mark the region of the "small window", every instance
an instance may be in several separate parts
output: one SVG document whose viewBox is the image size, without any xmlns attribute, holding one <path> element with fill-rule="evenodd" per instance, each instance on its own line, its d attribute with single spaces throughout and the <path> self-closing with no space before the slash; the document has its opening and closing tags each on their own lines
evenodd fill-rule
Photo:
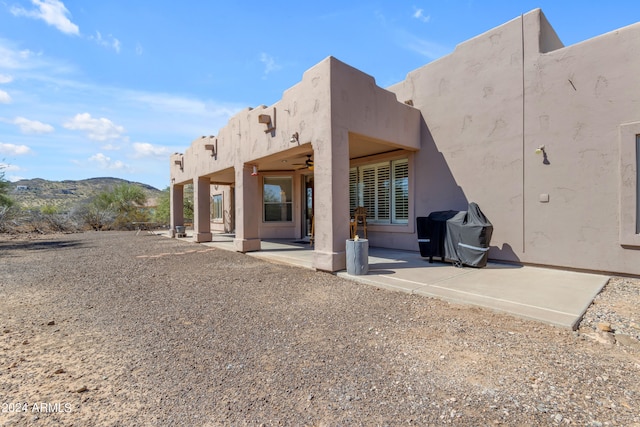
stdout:
<svg viewBox="0 0 640 427">
<path fill-rule="evenodd" d="M 292 207 L 293 181 L 292 177 L 264 177 L 263 194 L 263 217 L 265 222 L 292 222 Z"/>
<path fill-rule="evenodd" d="M 223 220 L 223 194 L 212 195 L 212 207 L 211 212 L 212 220 L 219 221 Z"/>
<path fill-rule="evenodd" d="M 619 128 L 619 218 L 618 220 L 619 227 L 619 242 L 624 247 L 640 247 L 640 121 L 629 123 L 621 124 Z"/>
</svg>

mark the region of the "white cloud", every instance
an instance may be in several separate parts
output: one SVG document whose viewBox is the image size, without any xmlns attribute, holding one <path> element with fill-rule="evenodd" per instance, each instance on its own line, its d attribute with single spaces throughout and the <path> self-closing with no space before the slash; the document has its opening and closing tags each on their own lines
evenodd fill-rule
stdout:
<svg viewBox="0 0 640 427">
<path fill-rule="evenodd" d="M 380 21 L 381 25 L 393 38 L 396 44 L 405 49 L 413 51 L 430 60 L 435 60 L 451 52 L 451 49 L 432 41 L 422 39 L 410 33 L 403 28 L 398 27 L 388 22 L 383 15 L 378 13 L 377 16 Z M 430 16 L 425 16 L 422 9 L 417 9 L 412 16 L 417 19 L 420 19 L 426 22 L 430 20 Z"/>
<path fill-rule="evenodd" d="M 22 170 L 19 166 L 6 163 L 0 163 L 0 172 L 17 172 Z M 21 176 L 10 173 L 10 174 L 5 175 L 5 177 L 8 181 L 12 182 L 16 182 L 26 178 L 22 177 L 24 176 Z"/>
<path fill-rule="evenodd" d="M 276 63 L 274 58 L 269 55 L 265 53 L 261 53 L 260 57 L 260 61 L 265 65 L 264 74 L 265 76 L 270 73 L 274 71 L 280 70 L 282 67 L 278 64 Z"/>
<path fill-rule="evenodd" d="M 10 46 L 6 46 L 7 42 L 5 41 L 4 45 L 0 45 L 0 64 L 3 68 L 12 69 L 20 69 L 29 68 L 29 66 L 25 66 L 25 64 L 28 64 L 29 60 L 37 56 L 34 52 L 27 49 L 20 50 L 14 49 Z"/>
<path fill-rule="evenodd" d="M 71 85 L 80 86 L 80 83 L 67 80 L 62 80 L 60 76 L 67 76 L 76 74 L 77 70 L 76 65 L 61 59 L 48 57 L 41 52 L 36 52 L 26 49 L 22 49 L 12 41 L 0 38 L 0 70 L 7 71 L 12 71 L 20 75 L 20 83 L 26 82 L 30 84 L 34 82 L 45 82 L 52 83 L 61 87 L 67 87 Z"/>
<path fill-rule="evenodd" d="M 119 170 L 128 170 L 129 166 L 119 160 L 113 160 L 109 157 L 101 153 L 97 153 L 89 158 L 88 161 L 93 164 L 97 165 L 100 169 Z"/>
<path fill-rule="evenodd" d="M 0 161 L 0 171 L 11 172 L 20 171 L 21 169 L 19 166 L 6 163 L 1 163 Z"/>
<path fill-rule="evenodd" d="M 62 2 L 58 0 L 30 0 L 38 9 L 27 10 L 18 6 L 14 6 L 10 9 L 12 14 L 16 16 L 24 16 L 35 19 L 40 19 L 64 33 L 74 35 L 79 35 L 79 28 L 76 24 L 72 23 L 68 17 L 69 12 Z"/>
<path fill-rule="evenodd" d="M 23 117 L 16 117 L 13 121 L 13 123 L 19 126 L 21 131 L 26 134 L 37 134 L 50 133 L 54 131 L 54 127 L 48 124 L 43 123 L 39 121 L 30 120 Z"/>
<path fill-rule="evenodd" d="M 4 74 L 0 74 L 0 84 L 4 84 L 9 83 L 13 81 L 13 77 L 9 75 Z"/>
<path fill-rule="evenodd" d="M 134 152 L 133 157 L 136 158 L 142 158 L 153 157 L 166 159 L 171 153 L 173 151 L 166 147 L 162 146 L 155 146 L 149 143 L 135 142 L 137 143 L 133 143 L 133 148 Z"/>
<path fill-rule="evenodd" d="M 0 143 L 0 153 L 12 155 L 22 155 L 31 153 L 31 149 L 25 145 L 18 145 L 7 143 Z"/>
<path fill-rule="evenodd" d="M 436 43 L 426 40 L 421 39 L 417 37 L 411 37 L 406 44 L 406 48 L 415 52 L 431 60 L 437 59 L 451 52 L 442 46 Z"/>
<path fill-rule="evenodd" d="M 136 45 L 135 51 L 138 56 L 141 56 L 143 54 L 144 50 L 142 45 L 138 42 Z"/>
<path fill-rule="evenodd" d="M 121 146 L 108 143 L 110 144 L 108 144 L 101 146 L 101 149 L 106 150 L 112 151 L 116 151 L 121 149 Z"/>
<path fill-rule="evenodd" d="M 19 166 L 0 162 L 0 171 L 1 173 L 12 172 L 17 172 L 22 170 Z M 5 179 L 6 179 L 11 182 L 15 182 L 24 179 L 24 177 L 20 176 L 11 173 L 5 175 Z"/>
<path fill-rule="evenodd" d="M 0 104 L 8 104 L 12 102 L 12 98 L 11 97 L 6 91 L 0 90 Z"/>
<path fill-rule="evenodd" d="M 42 70 L 42 74 L 39 77 L 43 79 L 50 79 L 56 74 L 62 73 L 67 74 L 75 69 L 74 65 L 60 61 L 47 58 L 41 53 L 34 52 L 27 49 L 22 49 L 13 42 L 5 39 L 0 38 L 0 69 L 9 70 Z M 29 74 L 21 73 L 22 80 L 25 80 L 33 76 Z M 5 77 L 13 79 L 11 76 L 3 75 Z"/>
<path fill-rule="evenodd" d="M 234 115 L 246 106 L 227 104 L 207 103 L 197 99 L 178 96 L 172 94 L 129 91 L 117 94 L 121 99 L 125 98 L 139 105 L 144 104 L 146 109 L 163 113 L 178 114 L 182 114 L 209 118 L 212 116 L 217 117 L 221 116 L 226 118 Z"/>
<path fill-rule="evenodd" d="M 413 51 L 430 60 L 435 60 L 451 52 L 452 51 L 448 48 L 435 42 L 419 38 L 403 29 L 395 28 L 393 34 L 397 44 L 406 49 Z"/>
<path fill-rule="evenodd" d="M 89 39 L 94 41 L 98 44 L 104 47 L 115 49 L 116 53 L 120 53 L 121 44 L 119 40 L 114 37 L 110 34 L 105 38 L 103 38 L 100 32 L 96 31 L 96 36 L 89 36 Z"/>
<path fill-rule="evenodd" d="M 423 9 L 415 8 L 415 11 L 412 17 L 421 21 L 425 23 L 427 23 L 431 20 L 431 16 L 429 15 L 424 15 L 424 11 Z"/>
<path fill-rule="evenodd" d="M 85 131 L 90 139 L 98 141 L 104 141 L 114 139 L 122 139 L 125 132 L 124 127 L 115 124 L 108 119 L 105 118 L 93 119 L 89 113 L 82 113 L 77 115 L 72 119 L 63 124 L 64 127 L 71 130 L 78 130 Z"/>
</svg>

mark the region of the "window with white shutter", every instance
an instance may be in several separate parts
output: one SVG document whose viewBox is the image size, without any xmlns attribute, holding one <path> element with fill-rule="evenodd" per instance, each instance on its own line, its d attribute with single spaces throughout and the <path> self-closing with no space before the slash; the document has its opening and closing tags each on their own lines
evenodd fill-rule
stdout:
<svg viewBox="0 0 640 427">
<path fill-rule="evenodd" d="M 405 160 L 392 161 L 393 178 L 392 213 L 393 211 L 392 221 L 394 223 L 407 223 L 409 218 L 409 198 L 408 193 L 409 189 L 408 182 L 408 162 L 405 158 Z"/>
<path fill-rule="evenodd" d="M 357 206 L 364 206 L 367 211 L 367 222 L 384 224 L 397 223 L 408 223 L 408 159 L 402 159 L 351 168 L 349 173 L 350 211 L 353 212 Z"/>
<path fill-rule="evenodd" d="M 359 193 L 358 172 L 358 168 L 350 168 L 349 175 L 349 198 L 350 212 L 353 212 L 359 204 Z"/>
</svg>

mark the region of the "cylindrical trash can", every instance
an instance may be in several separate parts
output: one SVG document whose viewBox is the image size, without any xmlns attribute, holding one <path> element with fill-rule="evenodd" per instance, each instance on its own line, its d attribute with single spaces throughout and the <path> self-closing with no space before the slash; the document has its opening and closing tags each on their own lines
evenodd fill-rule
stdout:
<svg viewBox="0 0 640 427">
<path fill-rule="evenodd" d="M 346 241 L 346 255 L 347 273 L 351 275 L 366 275 L 369 269 L 368 260 L 368 239 L 360 239 L 358 240 L 350 239 Z"/>
<path fill-rule="evenodd" d="M 177 235 L 180 237 L 186 233 L 186 227 L 184 226 L 175 226 L 175 230 Z"/>
</svg>

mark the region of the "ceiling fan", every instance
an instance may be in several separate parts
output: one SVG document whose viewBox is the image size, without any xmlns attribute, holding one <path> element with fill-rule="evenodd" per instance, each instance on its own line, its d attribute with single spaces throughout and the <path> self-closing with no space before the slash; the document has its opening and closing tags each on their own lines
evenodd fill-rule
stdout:
<svg viewBox="0 0 640 427">
<path fill-rule="evenodd" d="M 306 155 L 307 158 L 304 163 L 295 163 L 292 165 L 297 166 L 304 166 L 310 170 L 313 170 L 314 163 L 312 159 L 311 160 L 312 155 L 310 154 Z"/>
</svg>

